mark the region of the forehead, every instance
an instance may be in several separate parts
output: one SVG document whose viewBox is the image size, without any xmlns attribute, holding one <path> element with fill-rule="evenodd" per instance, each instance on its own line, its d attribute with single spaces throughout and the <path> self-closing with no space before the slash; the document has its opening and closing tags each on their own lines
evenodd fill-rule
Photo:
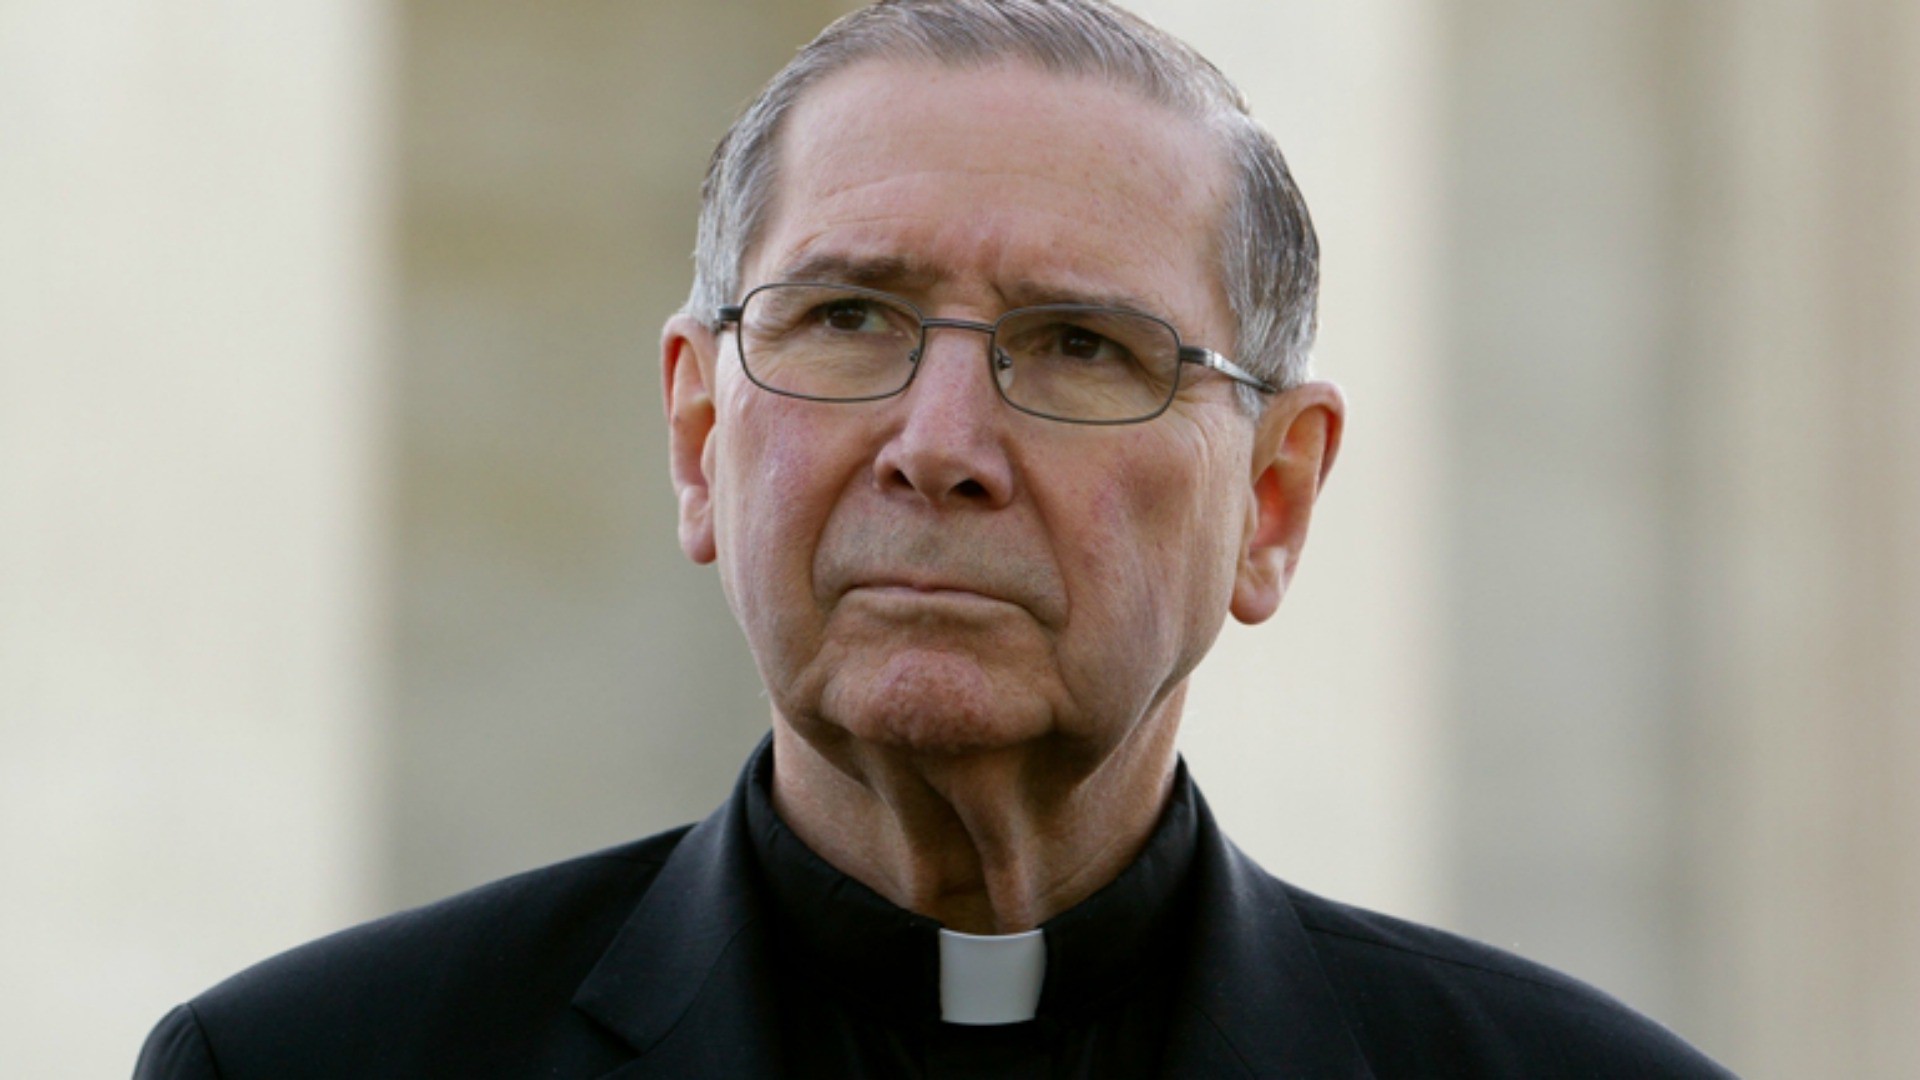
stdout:
<svg viewBox="0 0 1920 1080">
<path fill-rule="evenodd" d="M 864 282 L 914 292 L 991 292 L 1010 304 L 1065 299 L 1134 299 L 1165 314 L 1209 319 L 1223 312 L 1214 253 L 1226 172 L 1218 142 L 1201 123 L 1099 78 L 1054 75 L 1020 63 L 963 68 L 880 60 L 855 64 L 812 87 L 789 114 L 781 138 L 774 205 L 743 268 L 747 286 L 813 267 L 868 266 L 885 279 Z"/>
</svg>

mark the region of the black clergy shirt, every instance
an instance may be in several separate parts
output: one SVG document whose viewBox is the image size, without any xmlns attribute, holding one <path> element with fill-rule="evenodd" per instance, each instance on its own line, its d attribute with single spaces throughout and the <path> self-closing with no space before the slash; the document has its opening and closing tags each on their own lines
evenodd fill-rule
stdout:
<svg viewBox="0 0 1920 1080">
<path fill-rule="evenodd" d="M 165 1015 L 135 1066 L 138 1080 L 524 1080 L 754 1080 L 773 1077 L 1144 1076 L 1245 1080 L 1588 1080 L 1617 1077 L 1718 1080 L 1731 1076 L 1671 1033 L 1588 986 L 1481 944 L 1315 896 L 1270 877 L 1226 839 L 1182 771 L 1169 807 L 1137 862 L 1100 893 L 1046 924 L 1047 975 L 1033 1021 L 996 1028 L 957 1028 L 937 1020 L 937 928 L 877 898 L 806 851 L 771 813 L 766 786 L 771 766 L 761 749 L 724 805 L 704 822 L 513 877 L 313 942 L 238 974 Z"/>
<path fill-rule="evenodd" d="M 1140 855 L 1120 876 L 1079 905 L 1043 924 L 1047 968 L 1034 1020 L 981 1027 L 941 1021 L 938 921 L 901 909 L 824 861 L 781 821 L 769 799 L 773 755 L 764 747 L 752 766 L 746 801 L 752 848 L 773 910 L 776 997 L 782 1055 L 790 1076 L 810 1077 L 969 1078 L 1097 1078 L 1112 1080 L 1158 1076 L 1180 955 L 1192 923 L 1190 875 L 1198 830 L 1192 788 L 1182 765 L 1169 804 Z"/>
</svg>

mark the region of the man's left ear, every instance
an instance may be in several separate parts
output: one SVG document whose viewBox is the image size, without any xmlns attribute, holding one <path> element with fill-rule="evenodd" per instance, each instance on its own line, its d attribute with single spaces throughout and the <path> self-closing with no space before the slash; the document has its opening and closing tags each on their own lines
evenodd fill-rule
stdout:
<svg viewBox="0 0 1920 1080">
<path fill-rule="evenodd" d="M 1259 624 L 1273 615 L 1291 579 L 1306 538 L 1312 509 L 1337 455 L 1344 424 L 1345 401 L 1338 387 L 1328 382 L 1310 382 L 1284 392 L 1269 405 L 1257 424 L 1251 468 L 1251 489 L 1238 569 L 1229 611 L 1245 624 Z"/>
</svg>

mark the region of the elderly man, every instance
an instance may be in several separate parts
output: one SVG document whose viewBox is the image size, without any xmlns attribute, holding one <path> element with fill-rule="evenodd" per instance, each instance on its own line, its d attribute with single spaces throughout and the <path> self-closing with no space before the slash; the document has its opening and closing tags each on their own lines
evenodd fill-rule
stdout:
<svg viewBox="0 0 1920 1080">
<path fill-rule="evenodd" d="M 692 299 L 663 332 L 664 384 L 682 548 L 717 569 L 772 701 L 772 731 L 724 808 L 700 825 L 510 880 L 296 950 L 214 989 L 164 1020 L 142 1059 L 142 1076 L 1101 1077 L 1724 1076 L 1671 1034 L 1584 985 L 1482 946 L 1309 896 L 1272 879 L 1224 840 L 1175 755 L 1186 682 L 1229 614 L 1250 624 L 1272 616 L 1288 584 L 1341 435 L 1342 397 L 1304 371 L 1314 320 L 1316 240 L 1279 152 L 1220 73 L 1182 44 L 1098 0 L 906 0 L 872 6 L 832 26 L 780 74 L 726 135 L 708 174 Z"/>
</svg>

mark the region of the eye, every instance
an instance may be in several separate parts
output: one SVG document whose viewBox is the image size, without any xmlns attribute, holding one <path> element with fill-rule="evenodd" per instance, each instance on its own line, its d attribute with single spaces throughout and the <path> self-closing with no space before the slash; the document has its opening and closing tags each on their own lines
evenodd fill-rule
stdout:
<svg viewBox="0 0 1920 1080">
<path fill-rule="evenodd" d="M 878 305 L 871 301 L 855 298 L 841 298 L 822 304 L 814 310 L 816 318 L 829 329 L 845 333 L 870 333 L 886 329 L 888 324 Z"/>
<path fill-rule="evenodd" d="M 1138 359 L 1123 325 L 1113 318 L 1073 316 L 1070 322 L 1053 313 L 1034 312 L 1032 317 L 1017 317 L 1001 327 L 1000 344 L 1015 360 L 1069 368 L 1103 368 L 1117 370 L 1137 366 Z"/>
<path fill-rule="evenodd" d="M 1085 326 L 1072 323 L 1060 322 L 1049 325 L 1028 344 L 1027 349 L 1036 359 L 1045 358 L 1073 363 L 1085 367 L 1129 367 L 1135 363 L 1135 356 L 1132 350 L 1115 338 Z"/>
<path fill-rule="evenodd" d="M 1059 353 L 1068 358 L 1089 362 L 1113 362 L 1126 359 L 1125 350 L 1108 338 L 1083 327 L 1064 325 L 1059 328 L 1055 343 L 1055 347 Z"/>
</svg>

